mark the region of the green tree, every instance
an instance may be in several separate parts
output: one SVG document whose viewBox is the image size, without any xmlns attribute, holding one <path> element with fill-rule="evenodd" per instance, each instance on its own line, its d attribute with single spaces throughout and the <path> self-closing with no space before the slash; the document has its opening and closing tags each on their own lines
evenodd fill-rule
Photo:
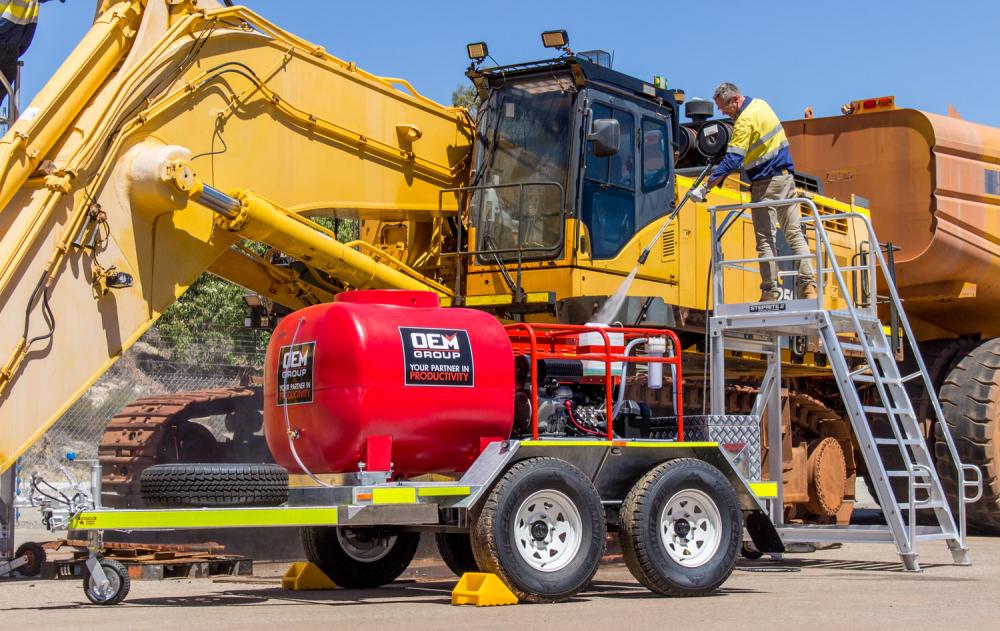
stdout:
<svg viewBox="0 0 1000 631">
<path fill-rule="evenodd" d="M 244 322 L 247 312 L 243 288 L 209 273 L 203 273 L 180 298 L 166 310 L 157 323 L 156 330 L 169 351 L 176 356 L 198 361 L 209 361 L 213 363 L 240 364 L 246 362 L 246 342 L 256 336 L 257 344 L 265 344 L 268 336 L 266 332 L 252 332 L 245 329 Z M 335 220 L 329 217 L 312 217 L 313 221 L 336 234 L 339 241 L 346 242 L 357 238 L 359 223 L 356 219 Z M 267 248 L 266 244 L 244 241 L 244 245 L 258 254 L 263 254 Z"/>
<path fill-rule="evenodd" d="M 463 107 L 469 110 L 474 117 L 478 108 L 479 101 L 477 91 L 473 85 L 464 86 L 460 84 L 452 93 L 452 105 L 456 107 Z"/>
</svg>

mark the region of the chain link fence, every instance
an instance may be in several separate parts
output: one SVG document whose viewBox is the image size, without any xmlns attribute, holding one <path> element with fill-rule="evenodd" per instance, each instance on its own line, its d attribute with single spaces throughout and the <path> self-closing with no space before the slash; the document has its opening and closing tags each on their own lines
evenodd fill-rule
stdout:
<svg viewBox="0 0 1000 631">
<path fill-rule="evenodd" d="M 50 476 L 56 471 L 68 452 L 73 452 L 81 459 L 95 458 L 106 425 L 113 416 L 133 400 L 156 395 L 244 385 L 261 376 L 268 333 L 250 330 L 236 332 L 204 328 L 187 336 L 181 344 L 165 338 L 154 326 L 81 396 L 21 458 L 19 466 L 25 477 L 36 471 Z M 219 439 L 227 433 L 221 418 L 198 419 Z"/>
</svg>

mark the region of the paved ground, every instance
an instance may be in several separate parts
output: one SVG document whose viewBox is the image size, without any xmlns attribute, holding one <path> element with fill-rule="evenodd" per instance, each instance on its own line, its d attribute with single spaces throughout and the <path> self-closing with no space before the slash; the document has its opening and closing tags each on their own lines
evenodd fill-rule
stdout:
<svg viewBox="0 0 1000 631">
<path fill-rule="evenodd" d="M 261 628 L 268 624 L 285 629 L 329 628 L 426 629 L 479 629 L 495 627 L 544 628 L 554 624 L 561 628 L 611 629 L 662 628 L 679 620 L 689 629 L 839 629 L 868 628 L 880 631 L 944 628 L 997 629 L 1000 606 L 1000 539 L 972 538 L 973 567 L 954 567 L 944 544 L 923 544 L 921 560 L 925 570 L 920 574 L 901 573 L 890 546 L 857 545 L 787 558 L 781 562 L 743 563 L 716 596 L 694 599 L 658 598 L 636 585 L 624 566 L 614 564 L 603 567 L 591 589 L 566 604 L 481 608 L 450 606 L 449 593 L 454 582 L 436 567 L 418 568 L 407 580 L 373 591 L 281 592 L 277 577 L 283 567 L 258 565 L 259 577 L 135 582 L 125 603 L 116 607 L 92 607 L 84 598 L 79 581 L 0 581 L 0 614 L 5 628 L 134 629 L 138 628 L 191 629 Z"/>
</svg>

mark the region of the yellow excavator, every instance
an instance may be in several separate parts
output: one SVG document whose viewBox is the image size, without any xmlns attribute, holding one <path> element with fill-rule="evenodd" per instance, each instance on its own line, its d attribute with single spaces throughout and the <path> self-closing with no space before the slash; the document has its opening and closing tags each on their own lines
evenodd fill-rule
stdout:
<svg viewBox="0 0 1000 631">
<path fill-rule="evenodd" d="M 481 100 L 475 119 L 464 109 L 443 106 L 421 95 L 403 79 L 375 76 L 285 31 L 249 10 L 202 0 L 102 0 L 91 30 L 0 141 L 0 470 L 4 472 L 206 270 L 292 310 L 332 299 L 339 292 L 370 287 L 434 291 L 444 303 L 488 310 L 507 320 L 589 322 L 636 268 L 628 293 L 609 320 L 673 328 L 687 345 L 688 407 L 704 408 L 705 331 L 712 301 L 709 278 L 713 241 L 707 206 L 748 202 L 748 187 L 733 177 L 701 204 L 689 203 L 677 214 L 697 176 L 727 146 L 730 122 L 711 119 L 711 104 L 613 70 L 602 52 L 573 53 L 564 32 L 546 32 L 542 42 L 559 53 L 549 60 L 481 69 L 486 44 L 469 45 L 469 76 Z M 786 350 L 783 455 L 787 518 L 842 524 L 850 519 L 859 461 L 849 423 L 842 417 L 822 349 L 805 337 Z M 159 431 L 147 415 L 116 427 L 120 449 L 111 444 L 106 476 L 125 489 Z M 739 380 L 760 380 L 766 361 L 736 353 L 730 363 L 729 408 L 750 412 L 757 391 Z M 866 251 L 855 220 L 828 221 L 827 230 L 839 263 L 849 265 Z M 756 256 L 752 228 L 746 217 L 733 221 L 722 247 L 730 260 Z M 806 176 L 799 184 L 821 214 L 867 213 L 860 203 L 824 198 Z M 728 301 L 756 301 L 759 279 L 735 269 L 726 272 Z M 316 217 L 358 219 L 361 239 L 342 244 Z M 634 379 L 628 396 L 652 408 L 669 403 Z M 252 391 L 218 396 L 252 403 Z M 830 288 L 828 307 L 844 298 Z M 248 242 L 265 244 L 263 255 Z"/>
</svg>

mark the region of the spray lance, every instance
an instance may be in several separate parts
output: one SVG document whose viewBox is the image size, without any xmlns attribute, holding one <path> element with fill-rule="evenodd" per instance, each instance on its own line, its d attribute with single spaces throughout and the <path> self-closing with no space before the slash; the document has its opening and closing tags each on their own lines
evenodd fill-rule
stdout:
<svg viewBox="0 0 1000 631">
<path fill-rule="evenodd" d="M 639 266 L 643 265 L 646 261 L 654 245 L 659 241 L 663 234 L 677 216 L 684 205 L 690 199 L 692 192 L 698 189 L 703 181 L 708 175 L 713 167 L 717 164 L 717 160 L 711 160 L 701 172 L 695 181 L 677 206 L 668 216 L 659 230 L 642 252 L 637 262 Z"/>
<path fill-rule="evenodd" d="M 668 216 L 659 230 L 642 252 L 635 265 L 613 294 L 593 317 L 592 322 L 609 324 L 618 312 L 624 302 L 631 285 L 637 275 L 639 267 L 645 263 L 652 249 L 689 199 L 694 191 L 698 189 L 711 170 L 716 164 L 718 160 L 711 160 L 705 167 L 680 202 Z"/>
</svg>

